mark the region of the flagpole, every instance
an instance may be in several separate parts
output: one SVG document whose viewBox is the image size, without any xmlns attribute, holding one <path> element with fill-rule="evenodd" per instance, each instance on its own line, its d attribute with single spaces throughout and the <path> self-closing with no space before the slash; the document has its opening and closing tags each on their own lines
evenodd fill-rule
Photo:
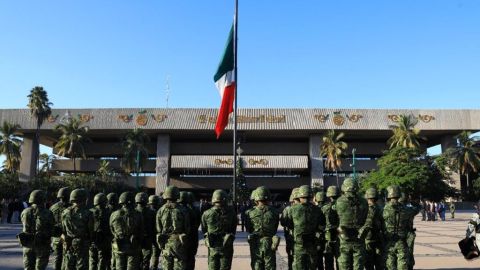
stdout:
<svg viewBox="0 0 480 270">
<path fill-rule="evenodd" d="M 237 162 L 237 92 L 238 86 L 237 63 L 237 51 L 238 47 L 237 45 L 238 23 L 238 0 L 235 0 L 234 28 L 234 43 L 233 41 L 234 47 L 234 78 L 235 83 L 234 92 L 234 106 L 233 119 L 234 123 L 233 136 L 233 153 L 234 157 L 233 168 L 233 190 L 232 190 L 234 209 L 237 210 L 237 174 L 236 170 Z"/>
</svg>

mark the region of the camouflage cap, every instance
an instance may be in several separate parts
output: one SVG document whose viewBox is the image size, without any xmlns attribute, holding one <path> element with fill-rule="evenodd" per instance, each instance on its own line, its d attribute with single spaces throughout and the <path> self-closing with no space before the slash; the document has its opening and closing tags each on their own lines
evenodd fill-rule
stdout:
<svg viewBox="0 0 480 270">
<path fill-rule="evenodd" d="M 311 189 L 309 185 L 303 185 L 298 188 L 298 198 L 312 198 Z"/>
<path fill-rule="evenodd" d="M 254 199 L 256 201 L 261 201 L 265 200 L 266 201 L 270 200 L 271 195 L 269 190 L 264 186 L 260 186 L 255 190 L 255 194 Z"/>
<path fill-rule="evenodd" d="M 376 199 L 378 195 L 377 194 L 377 190 L 374 188 L 371 188 L 367 189 L 367 190 L 365 194 L 365 198 L 368 199 Z"/>
<path fill-rule="evenodd" d="M 342 192 L 346 193 L 349 192 L 354 192 L 358 191 L 358 186 L 356 182 L 356 181 L 351 178 L 346 178 L 343 183 L 341 188 Z"/>
<path fill-rule="evenodd" d="M 392 185 L 388 187 L 387 188 L 387 197 L 388 199 L 393 198 L 399 198 L 401 197 L 401 193 L 400 188 L 398 185 Z"/>
<path fill-rule="evenodd" d="M 316 193 L 315 196 L 315 201 L 317 202 L 321 202 L 319 203 L 325 202 L 326 196 L 325 198 L 325 193 L 326 192 L 320 191 Z"/>
<path fill-rule="evenodd" d="M 327 196 L 329 198 L 334 197 L 338 197 L 340 192 L 339 191 L 338 187 L 336 186 L 329 186 L 327 189 L 326 197 Z"/>
</svg>

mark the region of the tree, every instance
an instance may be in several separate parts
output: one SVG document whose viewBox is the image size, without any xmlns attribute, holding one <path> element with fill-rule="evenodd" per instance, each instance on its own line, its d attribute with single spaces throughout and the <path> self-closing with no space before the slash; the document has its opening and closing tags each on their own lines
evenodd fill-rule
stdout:
<svg viewBox="0 0 480 270">
<path fill-rule="evenodd" d="M 19 170 L 21 156 L 20 147 L 22 142 L 18 134 L 18 129 L 21 127 L 17 124 L 15 124 L 4 121 L 0 129 L 0 154 L 5 155 L 6 158 L 3 166 L 5 171 L 10 173 L 14 173 Z"/>
<path fill-rule="evenodd" d="M 98 168 L 96 173 L 100 178 L 101 180 L 106 181 L 110 180 L 114 175 L 112 168 L 110 166 L 110 162 L 107 160 L 101 160 L 99 164 L 99 168 Z"/>
<path fill-rule="evenodd" d="M 57 151 L 58 155 L 63 156 L 70 155 L 73 161 L 74 175 L 76 175 L 76 158 L 79 157 L 86 158 L 85 153 L 84 144 L 90 141 L 87 135 L 89 130 L 88 126 L 82 126 L 82 121 L 78 118 L 73 118 L 68 121 L 57 125 L 54 130 L 57 132 L 61 133 L 61 135 L 54 147 Z"/>
<path fill-rule="evenodd" d="M 51 176 L 52 174 L 52 172 L 50 170 L 53 163 L 56 158 L 56 156 L 54 155 L 49 155 L 45 153 L 41 153 L 39 157 L 39 162 L 40 166 L 39 170 L 39 174 Z"/>
<path fill-rule="evenodd" d="M 425 140 L 425 138 L 420 135 L 420 130 L 415 128 L 418 121 L 413 115 L 400 115 L 396 125 L 391 126 L 393 133 L 393 135 L 389 138 L 388 142 L 391 148 L 397 147 L 416 148 L 416 149 L 420 148 L 420 140 Z"/>
<path fill-rule="evenodd" d="M 326 135 L 322 137 L 323 142 L 320 149 L 320 154 L 324 157 L 326 157 L 325 166 L 327 169 L 335 171 L 336 175 L 337 182 L 337 186 L 339 186 L 338 168 L 341 168 L 342 162 L 341 157 L 344 151 L 348 148 L 348 144 L 341 140 L 344 136 L 343 132 L 336 134 L 334 130 L 329 130 Z"/>
<path fill-rule="evenodd" d="M 39 132 L 40 128 L 45 120 L 51 115 L 51 107 L 53 104 L 49 101 L 47 92 L 41 86 L 37 86 L 32 88 L 28 96 L 28 103 L 27 105 L 30 110 L 30 115 L 36 119 L 36 124 L 35 141 L 34 145 L 38 145 L 35 154 L 35 159 L 34 161 L 37 166 L 37 170 L 39 166 L 38 161 L 40 152 L 39 151 Z"/>
<path fill-rule="evenodd" d="M 242 203 L 249 200 L 250 196 L 250 192 L 247 185 L 246 180 L 246 178 L 243 171 L 243 159 L 242 157 L 238 157 L 236 167 L 236 186 L 237 184 L 236 190 L 237 192 L 236 196 L 237 198 L 236 202 L 238 203 Z M 233 183 L 232 185 L 232 195 L 233 193 Z"/>
<path fill-rule="evenodd" d="M 477 173 L 480 169 L 480 148 L 478 145 L 479 141 L 477 137 L 471 137 L 471 132 L 463 131 L 454 138 L 457 140 L 457 145 L 449 148 L 445 151 L 445 155 L 450 158 L 452 165 L 454 169 L 458 170 L 460 175 L 464 175 L 466 178 L 466 184 L 467 192 L 470 192 L 472 188 L 472 184 L 469 178 L 469 174 L 473 172 Z"/>
<path fill-rule="evenodd" d="M 122 143 L 123 153 L 122 166 L 126 173 L 137 172 L 141 171 L 148 158 L 148 153 L 147 144 L 150 140 L 149 136 L 145 133 L 143 129 L 139 129 L 135 128 L 127 133 L 124 138 Z"/>
</svg>

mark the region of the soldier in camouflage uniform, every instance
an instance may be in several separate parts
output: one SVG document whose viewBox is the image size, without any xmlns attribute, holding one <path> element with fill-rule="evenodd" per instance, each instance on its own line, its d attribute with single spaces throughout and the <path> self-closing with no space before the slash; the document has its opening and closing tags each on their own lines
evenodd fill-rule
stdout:
<svg viewBox="0 0 480 270">
<path fill-rule="evenodd" d="M 111 234 L 109 224 L 110 213 L 107 207 L 107 199 L 104 193 L 97 193 L 94 198 L 94 207 L 90 209 L 93 217 L 93 236 L 89 254 L 90 254 L 89 264 L 90 264 L 89 270 L 103 270 L 110 269 L 111 257 Z"/>
<path fill-rule="evenodd" d="M 325 241 L 325 232 L 322 232 L 320 236 L 320 237 L 317 249 L 317 270 L 324 270 L 324 261 Z M 324 205 L 325 205 L 325 201 L 326 197 L 325 196 L 325 192 L 321 191 L 320 191 L 315 194 L 314 201 L 317 207 L 321 210 Z"/>
<path fill-rule="evenodd" d="M 156 240 L 154 240 L 152 244 L 152 248 L 151 269 L 153 270 L 157 270 L 158 268 L 159 263 L 159 259 L 161 251 Z M 148 199 L 148 204 L 150 208 L 155 214 L 155 219 L 157 211 L 160 209 L 160 197 L 156 195 L 150 195 Z M 156 228 L 156 224 L 155 227 L 155 239 L 157 233 Z"/>
<path fill-rule="evenodd" d="M 233 208 L 228 206 L 226 200 L 227 194 L 222 190 L 215 190 L 212 196 L 212 201 L 213 207 L 203 213 L 201 221 L 202 231 L 204 233 L 206 246 L 208 247 L 208 270 L 229 270 L 231 267 L 233 256 L 233 242 L 235 238 L 236 228 L 238 221 L 237 216 Z"/>
<path fill-rule="evenodd" d="M 399 202 L 401 195 L 400 188 L 395 185 L 387 187 L 387 197 L 388 201 L 383 210 L 383 217 L 385 224 L 386 248 L 385 246 L 386 258 L 386 269 L 401 270 L 408 270 L 409 254 L 406 240 L 410 216 L 404 205 Z"/>
<path fill-rule="evenodd" d="M 148 199 L 148 195 L 144 192 L 140 192 L 135 195 L 136 210 L 142 215 L 143 221 L 143 232 L 141 246 L 141 254 L 142 256 L 140 269 L 146 270 L 150 270 L 150 261 L 152 254 L 152 248 L 154 240 L 156 236 L 155 229 L 155 222 L 156 212 L 147 206 Z"/>
<path fill-rule="evenodd" d="M 280 238 L 276 235 L 279 223 L 279 214 L 276 208 L 269 205 L 270 199 L 270 191 L 265 187 L 257 187 L 254 198 L 256 206 L 246 212 L 246 229 L 249 234 L 248 238 L 248 242 L 250 246 L 251 260 L 251 268 L 257 270 L 276 270 L 276 251 L 280 242 Z"/>
<path fill-rule="evenodd" d="M 325 270 L 329 270 L 338 269 L 338 260 L 339 250 L 338 229 L 339 223 L 338 216 L 335 205 L 340 193 L 337 186 L 331 186 L 327 188 L 326 197 L 330 200 L 322 207 L 322 211 L 324 215 L 326 220 L 325 237 L 325 245 L 324 258 L 325 264 L 324 266 Z"/>
<path fill-rule="evenodd" d="M 62 214 L 62 221 L 64 245 L 64 260 L 63 265 L 64 269 L 69 269 L 86 270 L 89 266 L 89 249 L 93 233 L 93 227 L 94 223 L 92 214 L 86 206 L 87 192 L 85 189 L 74 189 L 70 195 L 70 202 L 72 205 L 67 208 Z"/>
<path fill-rule="evenodd" d="M 190 222 L 190 232 L 186 235 L 188 235 L 186 270 L 193 270 L 195 267 L 195 258 L 198 248 L 198 230 L 200 223 L 201 214 L 199 210 L 193 206 L 194 199 L 194 195 L 190 192 L 182 191 L 180 193 L 180 197 L 178 201 L 187 211 Z"/>
<path fill-rule="evenodd" d="M 297 195 L 298 188 L 294 188 L 291 193 L 289 200 L 290 204 L 289 206 L 285 207 L 281 215 L 280 220 L 281 225 L 284 227 L 284 235 L 286 243 L 286 249 L 288 264 L 288 270 L 292 270 L 293 258 L 293 247 L 294 243 L 293 238 L 293 224 L 290 223 L 291 219 L 291 213 L 290 215 L 291 208 L 294 204 L 299 202 Z"/>
<path fill-rule="evenodd" d="M 168 186 L 163 194 L 163 198 L 166 202 L 157 213 L 156 219 L 157 233 L 157 240 L 161 250 L 162 250 L 162 268 L 166 270 L 182 270 L 186 269 L 187 249 L 188 242 L 187 235 L 190 231 L 190 222 L 187 210 L 182 206 L 177 203 L 179 196 L 179 189 L 173 186 Z"/>
<path fill-rule="evenodd" d="M 384 231 L 385 233 L 383 218 L 382 214 L 382 210 L 377 203 L 378 196 L 375 188 L 370 188 L 366 191 L 365 198 L 367 199 L 369 207 L 367 219 L 365 223 L 365 245 L 366 251 L 365 270 L 380 270 L 384 269 L 384 258 L 383 254 L 384 246 Z"/>
<path fill-rule="evenodd" d="M 414 253 L 414 244 L 416 236 L 416 229 L 414 226 L 414 220 L 415 216 L 419 213 L 421 209 L 420 205 L 415 204 L 415 205 L 408 201 L 404 193 L 402 191 L 401 197 L 398 201 L 403 204 L 409 216 L 407 230 L 407 236 L 406 240 L 409 253 L 408 262 L 408 268 L 409 270 L 413 270 L 415 264 Z"/>
<path fill-rule="evenodd" d="M 50 210 L 53 214 L 55 220 L 55 224 L 53 228 L 52 241 L 52 248 L 54 252 L 55 256 L 54 260 L 54 270 L 62 270 L 63 254 L 63 240 L 61 239 L 62 231 L 61 217 L 62 213 L 69 205 L 68 200 L 69 200 L 70 192 L 69 188 L 64 187 L 59 190 L 57 194 L 59 201 L 50 207 Z"/>
<path fill-rule="evenodd" d="M 112 248 L 115 259 L 115 266 L 117 270 L 136 270 L 140 269 L 141 259 L 141 245 L 144 227 L 142 215 L 136 209 L 135 211 L 134 196 L 131 192 L 124 192 L 120 195 L 119 202 L 121 208 L 111 214 L 109 224 L 110 222 L 110 229 L 113 235 Z"/>
<path fill-rule="evenodd" d="M 117 194 L 112 192 L 112 193 L 107 194 L 107 200 L 108 202 L 107 207 L 110 213 L 111 214 L 117 210 L 118 210 L 118 198 Z M 111 258 L 111 262 L 110 266 L 112 270 L 116 270 L 116 266 L 115 255 L 112 249 Z"/>
<path fill-rule="evenodd" d="M 294 239 L 293 254 L 294 258 L 292 268 L 295 270 L 314 270 L 317 266 L 317 248 L 320 236 L 324 231 L 325 227 L 325 218 L 321 210 L 310 202 L 312 196 L 310 187 L 307 185 L 299 187 L 297 195 L 299 202 L 291 207 L 289 223 L 293 225 L 293 241 Z"/>
<path fill-rule="evenodd" d="M 30 195 L 29 202 L 32 205 L 21 212 L 21 219 L 23 226 L 23 231 L 16 237 L 18 237 L 23 248 L 23 257 L 24 269 L 29 270 L 42 270 L 47 268 L 50 250 L 49 247 L 55 220 L 51 211 L 45 208 L 45 193 L 41 190 L 35 190 Z"/>
</svg>

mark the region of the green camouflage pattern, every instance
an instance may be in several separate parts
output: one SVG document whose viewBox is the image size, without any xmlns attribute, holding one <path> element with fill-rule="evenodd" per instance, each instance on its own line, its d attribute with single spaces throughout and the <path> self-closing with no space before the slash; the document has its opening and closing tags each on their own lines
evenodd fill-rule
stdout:
<svg viewBox="0 0 480 270">
<path fill-rule="evenodd" d="M 137 203 L 136 209 L 141 215 L 143 219 L 143 227 L 141 247 L 142 258 L 141 261 L 141 269 L 148 270 L 150 269 L 150 259 L 151 261 L 153 243 L 155 239 L 156 235 L 156 212 L 146 205 L 147 200 L 142 197 L 141 203 Z"/>
<path fill-rule="evenodd" d="M 324 262 L 324 270 L 331 270 L 335 269 L 335 265 L 338 265 L 337 261 L 339 254 L 339 242 L 337 228 L 338 230 L 339 222 L 338 215 L 336 209 L 336 200 L 334 190 L 329 188 L 331 191 L 330 195 L 334 195 L 330 197 L 331 201 L 327 203 L 322 207 L 322 211 L 325 217 L 326 222 L 325 233 L 325 239 Z"/>
<path fill-rule="evenodd" d="M 293 247 L 294 243 L 293 238 L 293 224 L 291 224 L 291 207 L 293 203 L 292 204 L 285 207 L 280 217 L 280 223 L 283 227 L 284 229 L 284 236 L 286 244 L 286 249 L 288 265 L 288 269 L 290 270 L 292 269 L 293 259 Z M 293 201 L 293 191 L 290 197 L 291 197 L 291 201 Z"/>
<path fill-rule="evenodd" d="M 190 230 L 187 234 L 188 238 L 186 268 L 187 270 L 191 270 L 195 269 L 195 257 L 197 253 L 198 249 L 198 240 L 199 242 L 198 231 L 201 220 L 201 215 L 200 210 L 193 205 L 193 194 L 190 194 L 190 192 L 187 192 L 185 201 L 182 204 L 187 212 L 188 214 L 188 218 L 190 222 Z"/>
<path fill-rule="evenodd" d="M 54 257 L 53 262 L 54 266 L 54 270 L 61 270 L 63 261 L 63 239 L 61 238 L 62 232 L 62 227 L 61 218 L 62 212 L 70 205 L 66 201 L 59 201 L 54 204 L 49 208 L 52 213 L 54 218 L 54 222 L 52 236 L 52 242 L 51 247 L 53 251 Z M 58 194 L 66 197 L 61 197 L 65 200 L 70 196 L 66 194 L 60 194 L 60 190 Z"/>
<path fill-rule="evenodd" d="M 382 209 L 377 203 L 369 205 L 368 215 L 365 224 L 365 249 L 366 253 L 365 266 L 365 270 L 384 269 L 384 252 L 383 252 L 385 245 L 384 234 L 385 230 L 384 225 Z"/>
<path fill-rule="evenodd" d="M 386 260 L 385 265 L 387 269 L 408 270 L 409 256 L 408 247 L 406 242 L 409 224 L 410 215 L 404 205 L 396 201 L 390 201 L 385 206 L 383 212 L 383 216 L 385 224 L 385 231 L 386 241 L 385 252 Z"/>
<path fill-rule="evenodd" d="M 89 251 L 89 260 L 90 270 L 102 270 L 109 269 L 111 261 L 111 252 L 112 254 L 111 245 L 112 237 L 109 225 L 109 219 L 111 214 L 109 210 L 105 205 L 106 201 L 102 203 L 99 203 L 94 207 L 90 209 L 93 219 L 93 231 L 92 242 Z M 103 195 L 98 197 L 104 197 Z"/>
</svg>

